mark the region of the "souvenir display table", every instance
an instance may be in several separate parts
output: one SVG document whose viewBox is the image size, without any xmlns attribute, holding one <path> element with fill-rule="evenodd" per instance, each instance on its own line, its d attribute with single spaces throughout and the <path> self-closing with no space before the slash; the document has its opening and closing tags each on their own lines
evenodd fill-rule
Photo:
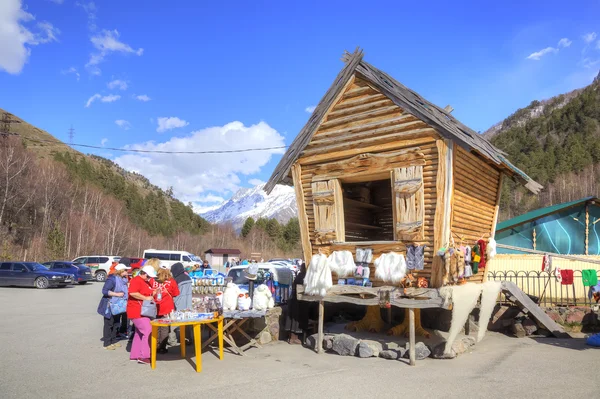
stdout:
<svg viewBox="0 0 600 399">
<path fill-rule="evenodd" d="M 251 310 L 245 311 L 236 310 L 232 311 L 223 311 L 223 317 L 226 321 L 223 327 L 223 338 L 230 346 L 232 351 L 241 356 L 246 356 L 244 351 L 252 347 L 261 348 L 263 347 L 253 338 L 246 333 L 242 327 L 248 320 L 255 318 L 263 318 L 266 314 L 266 310 Z M 236 343 L 233 335 L 236 331 L 249 341 L 245 345 L 240 346 Z M 214 335 L 207 340 L 206 345 L 216 339 L 216 335 Z M 215 332 L 214 326 L 208 326 Z"/>
<path fill-rule="evenodd" d="M 202 364 L 201 353 L 203 346 L 201 340 L 201 325 L 207 325 L 213 329 L 217 334 L 210 341 L 218 338 L 219 350 L 219 359 L 223 361 L 223 330 L 224 332 L 223 322 L 224 318 L 222 316 L 217 318 L 201 320 L 172 321 L 166 322 L 163 320 L 153 320 L 151 323 L 152 327 L 151 344 L 151 368 L 155 370 L 156 364 L 157 340 L 159 327 L 180 327 L 180 346 L 182 359 L 186 357 L 185 332 L 185 326 L 193 326 L 196 361 L 196 372 L 202 372 Z M 217 327 L 212 326 L 216 323 Z"/>
<path fill-rule="evenodd" d="M 335 285 L 327 291 L 326 296 L 313 296 L 304 294 L 304 286 L 299 285 L 297 288 L 297 294 L 298 300 L 319 302 L 318 338 L 317 343 L 317 353 L 323 353 L 323 330 L 324 302 L 339 303 L 349 303 L 368 306 L 380 305 L 380 297 L 382 292 L 389 292 L 389 305 L 409 309 L 409 336 L 410 348 L 409 353 L 410 365 L 416 365 L 415 347 L 416 343 L 415 334 L 415 319 L 414 310 L 428 308 L 443 308 L 447 309 L 450 307 L 444 305 L 444 299 L 441 297 L 438 289 L 430 288 L 402 288 L 389 286 L 381 287 L 369 287 L 342 285 Z"/>
</svg>

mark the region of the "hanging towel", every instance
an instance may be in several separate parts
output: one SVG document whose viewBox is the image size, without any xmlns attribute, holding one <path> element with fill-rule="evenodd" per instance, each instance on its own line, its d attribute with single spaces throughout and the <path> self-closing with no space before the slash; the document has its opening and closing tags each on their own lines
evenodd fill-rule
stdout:
<svg viewBox="0 0 600 399">
<path fill-rule="evenodd" d="M 549 272 L 549 257 L 548 255 L 544 255 L 542 261 L 542 266 L 541 270 L 544 271 Z"/>
<path fill-rule="evenodd" d="M 598 284 L 597 271 L 594 269 L 584 269 L 586 270 L 582 270 L 582 277 L 583 285 L 586 286 L 594 286 Z"/>
<path fill-rule="evenodd" d="M 356 268 L 352 255 L 351 251 L 335 251 L 328 257 L 330 270 L 336 273 L 340 277 L 344 277 L 354 275 Z"/>
<path fill-rule="evenodd" d="M 561 284 L 564 285 L 572 285 L 573 283 L 573 274 L 574 276 L 573 270 L 569 269 L 564 269 L 560 271 L 561 277 Z"/>
</svg>

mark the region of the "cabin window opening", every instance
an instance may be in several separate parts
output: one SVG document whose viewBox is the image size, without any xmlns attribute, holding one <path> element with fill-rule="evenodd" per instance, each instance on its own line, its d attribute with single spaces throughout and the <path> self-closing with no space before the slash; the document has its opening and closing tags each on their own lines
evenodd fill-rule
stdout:
<svg viewBox="0 0 600 399">
<path fill-rule="evenodd" d="M 391 178 L 382 180 L 346 183 L 342 182 L 345 236 L 345 242 L 378 241 L 394 241 L 394 232 L 393 199 L 391 185 Z"/>
</svg>

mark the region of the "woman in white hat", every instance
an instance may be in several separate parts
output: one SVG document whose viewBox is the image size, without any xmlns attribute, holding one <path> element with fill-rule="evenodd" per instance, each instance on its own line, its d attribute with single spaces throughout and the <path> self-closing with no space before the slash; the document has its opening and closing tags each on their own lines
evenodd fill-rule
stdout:
<svg viewBox="0 0 600 399">
<path fill-rule="evenodd" d="M 118 341 L 117 334 L 119 327 L 119 323 L 125 310 L 125 301 L 127 301 L 128 288 L 127 285 L 127 272 L 129 268 L 123 264 L 118 264 L 115 268 L 113 274 L 109 275 L 104 284 L 102 291 L 103 296 L 98 307 L 98 313 L 104 317 L 103 337 L 104 349 L 109 350 L 114 350 L 122 345 Z"/>
<path fill-rule="evenodd" d="M 128 319 L 132 320 L 135 327 L 135 332 L 130 354 L 130 359 L 142 364 L 150 364 L 150 338 L 152 329 L 149 318 L 141 315 L 143 300 L 153 300 L 154 291 L 149 284 L 149 279 L 156 277 L 155 269 L 151 266 L 144 266 L 138 275 L 131 280 L 129 287 L 129 299 L 127 305 L 127 313 Z"/>
</svg>

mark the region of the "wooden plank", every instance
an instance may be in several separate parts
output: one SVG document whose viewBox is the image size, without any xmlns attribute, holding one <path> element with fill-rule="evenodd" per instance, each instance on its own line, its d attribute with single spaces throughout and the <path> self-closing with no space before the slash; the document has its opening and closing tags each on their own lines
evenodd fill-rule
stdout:
<svg viewBox="0 0 600 399">
<path fill-rule="evenodd" d="M 377 120 L 357 125 L 353 125 L 349 127 L 345 127 L 340 129 L 324 130 L 319 129 L 319 130 L 314 137 L 316 141 L 326 137 L 344 136 L 348 135 L 376 129 L 382 129 L 396 126 L 399 122 L 418 121 L 415 117 L 409 114 L 401 114 L 400 116 L 396 116 L 385 118 L 381 118 Z"/>
<path fill-rule="evenodd" d="M 328 120 L 333 120 L 340 117 L 356 114 L 366 111 L 368 111 L 386 106 L 391 106 L 396 107 L 392 101 L 383 96 L 383 98 L 379 100 L 373 102 L 369 101 L 363 101 L 351 106 L 344 107 L 340 107 L 340 105 L 336 105 L 333 110 L 328 116 Z"/>
<path fill-rule="evenodd" d="M 421 165 L 425 165 L 425 156 L 419 147 L 415 147 L 406 150 L 390 153 L 371 153 L 365 152 L 349 158 L 333 162 L 324 163 L 317 166 L 314 171 L 315 175 L 324 176 L 331 176 L 331 178 L 336 178 L 343 175 L 357 173 L 364 171 L 372 172 L 372 169 L 381 168 L 391 163 L 404 162 L 410 162 Z"/>
<path fill-rule="evenodd" d="M 430 135 L 435 133 L 435 131 L 429 127 L 420 127 L 418 125 L 406 127 L 406 130 L 399 130 L 398 132 L 353 140 L 334 138 L 329 141 L 328 145 L 320 145 L 308 148 L 308 146 L 302 153 L 302 157 L 331 152 L 345 148 L 350 144 L 355 147 L 359 148 L 380 143 L 386 143 L 395 141 L 415 139 L 430 134 Z"/>
<path fill-rule="evenodd" d="M 365 130 L 355 133 L 347 133 L 343 135 L 336 135 L 324 137 L 322 135 L 316 136 L 314 140 L 307 147 L 304 153 L 308 154 L 311 150 L 320 146 L 325 146 L 341 142 L 342 141 L 348 143 L 369 140 L 373 141 L 380 140 L 385 140 L 388 138 L 397 136 L 400 137 L 409 137 L 414 130 L 430 128 L 425 124 L 418 120 L 409 120 L 403 123 L 396 124 L 386 127 L 379 127 L 369 130 L 363 129 Z"/>
<path fill-rule="evenodd" d="M 346 223 L 348 226 L 357 227 L 362 229 L 371 230 L 383 230 L 383 227 L 367 225 L 365 224 L 350 222 L 346 222 Z"/>
<path fill-rule="evenodd" d="M 308 165 L 322 162 L 326 160 L 332 161 L 361 154 L 362 153 L 377 153 L 386 151 L 419 146 L 425 144 L 433 143 L 437 140 L 432 136 L 426 136 L 421 138 L 408 140 L 398 140 L 387 143 L 373 145 L 365 147 L 352 148 L 345 150 L 323 154 L 308 156 L 303 156 L 298 160 L 301 165 Z M 430 129 L 433 133 L 435 132 L 431 129 Z"/>
<path fill-rule="evenodd" d="M 328 120 L 320 125 L 321 128 L 325 129 L 361 120 L 389 114 L 401 111 L 395 104 L 391 104 L 393 105 L 378 108 L 374 110 L 365 111 L 344 117 L 339 118 L 331 120 Z"/>
<path fill-rule="evenodd" d="M 447 244 L 444 242 L 445 214 L 445 199 L 444 195 L 446 191 L 447 178 L 446 167 L 446 163 L 439 161 L 436 182 L 436 204 L 434 220 L 434 250 L 436 251 Z M 438 256 L 434 256 L 433 260 L 431 280 L 431 286 L 435 288 L 443 286 L 443 260 Z M 448 147 L 443 139 L 437 139 L 436 144 L 438 151 L 438 158 L 443 161 L 446 158 Z"/>
<path fill-rule="evenodd" d="M 413 308 L 409 308 L 409 346 L 410 344 L 409 351 L 409 359 L 411 367 L 416 365 L 416 350 L 415 327 L 415 314 Z"/>
<path fill-rule="evenodd" d="M 509 294 L 516 299 L 515 303 L 522 308 L 526 308 L 531 316 L 539 323 L 543 325 L 549 331 L 558 338 L 565 337 L 566 333 L 562 326 L 556 323 L 513 282 L 506 281 L 502 281 L 502 293 Z"/>
<path fill-rule="evenodd" d="M 320 300 L 319 303 L 318 336 L 317 349 L 317 353 L 321 354 L 324 352 L 323 349 L 323 344 L 324 334 L 323 330 L 324 318 L 324 304 L 323 300 Z"/>
<path fill-rule="evenodd" d="M 400 240 L 422 240 L 424 237 L 424 199 L 423 166 L 409 166 L 402 168 L 394 168 L 393 173 L 394 183 L 394 187 L 393 191 L 394 195 L 395 219 L 394 218 L 396 232 L 395 237 Z"/>
<path fill-rule="evenodd" d="M 296 199 L 298 211 L 298 215 L 302 247 L 304 259 L 307 265 L 308 265 L 312 257 L 312 245 L 310 241 L 309 225 L 306 210 L 306 205 L 304 199 L 304 195 L 302 187 L 301 170 L 301 166 L 296 162 L 292 167 L 292 172 Z"/>
<path fill-rule="evenodd" d="M 380 206 L 379 206 L 369 203 L 363 202 L 349 198 L 344 198 L 344 205 L 350 207 L 365 208 L 363 209 L 379 210 L 384 209 Z"/>
</svg>

